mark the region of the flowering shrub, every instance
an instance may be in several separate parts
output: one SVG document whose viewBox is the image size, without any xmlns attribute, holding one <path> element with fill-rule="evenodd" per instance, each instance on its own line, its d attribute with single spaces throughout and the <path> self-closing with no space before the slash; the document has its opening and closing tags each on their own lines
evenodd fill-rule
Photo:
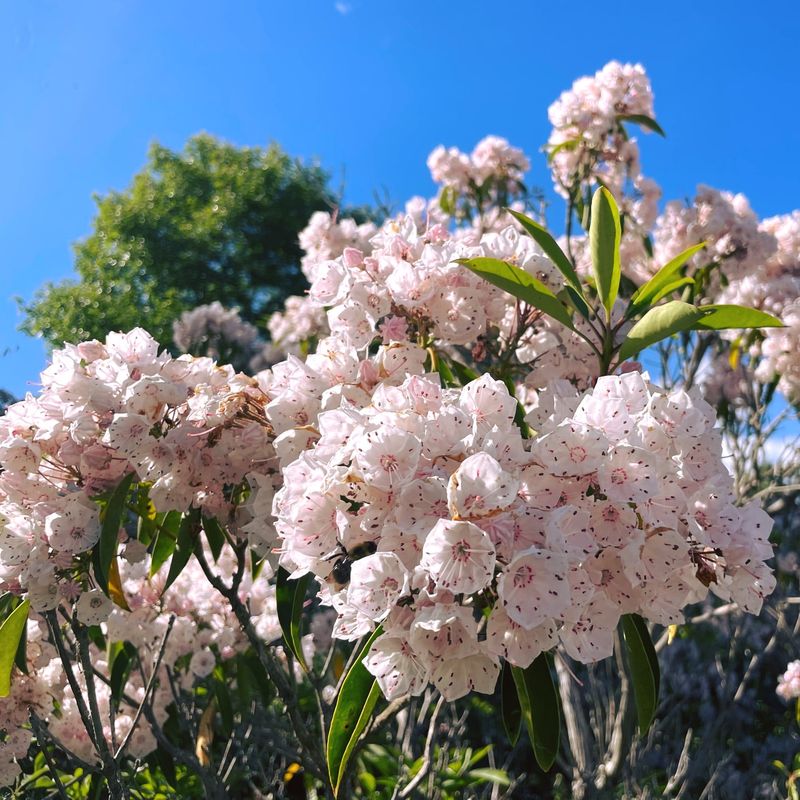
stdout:
<svg viewBox="0 0 800 800">
<path fill-rule="evenodd" d="M 560 705 L 573 702 L 562 681 L 563 663 L 591 664 L 617 654 L 631 681 L 640 729 L 647 730 L 656 713 L 660 672 L 650 630 L 682 624 L 686 607 L 713 597 L 755 615 L 774 588 L 770 517 L 726 467 L 716 409 L 745 408 L 752 381 L 794 397 L 792 316 L 800 272 L 796 215 L 759 222 L 743 197 L 703 188 L 690 208 L 671 203 L 657 220 L 658 186 L 641 175 L 638 148 L 625 126 L 660 132 L 645 70 L 612 62 L 592 78 L 581 79 L 552 106 L 548 155 L 557 189 L 567 202 L 567 229 L 560 243 L 531 215 L 526 155 L 499 137 L 486 137 L 470 155 L 439 147 L 427 162 L 440 187 L 434 200 L 416 198 L 380 227 L 317 212 L 301 236 L 309 294 L 292 298 L 268 327 L 284 358 L 250 377 L 205 356 L 172 358 L 142 329 L 59 349 L 42 376 L 42 391 L 10 407 L 0 421 L 0 613 L 0 731 L 0 781 L 14 782 L 34 742 L 56 792 L 71 766 L 102 777 L 111 798 L 123 797 L 141 762 L 193 796 L 226 797 L 237 764 L 272 755 L 277 769 L 300 764 L 319 791 L 338 794 L 353 786 L 349 771 L 367 733 L 416 697 L 438 698 L 430 729 L 443 702 L 502 690 L 502 725 L 515 742 L 524 721 L 538 766 L 548 771 L 559 753 Z M 258 334 L 216 303 L 184 316 L 174 329 L 179 347 L 254 356 Z M 634 359 L 653 346 L 664 352 L 660 380 Z M 229 742 L 212 765 L 214 720 L 219 714 Z M 675 341 L 685 349 L 683 384 L 672 381 Z"/>
</svg>

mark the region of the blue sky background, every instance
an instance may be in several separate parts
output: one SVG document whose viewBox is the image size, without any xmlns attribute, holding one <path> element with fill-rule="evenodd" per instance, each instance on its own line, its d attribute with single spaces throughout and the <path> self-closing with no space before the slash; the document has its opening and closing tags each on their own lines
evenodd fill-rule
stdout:
<svg viewBox="0 0 800 800">
<path fill-rule="evenodd" d="M 20 395 L 33 384 L 45 362 L 44 346 L 15 331 L 20 321 L 13 296 L 29 299 L 38 285 L 72 275 L 70 243 L 90 232 L 94 193 L 124 187 L 143 164 L 151 140 L 179 149 L 188 136 L 203 129 L 245 146 L 277 140 L 293 155 L 318 158 L 345 185 L 347 202 L 368 202 L 383 186 L 395 201 L 433 190 L 424 160 L 439 142 L 469 149 L 487 132 L 503 135 L 534 157 L 530 183 L 550 188 L 544 160 L 537 151 L 548 135 L 547 107 L 576 77 L 596 71 L 609 60 L 642 61 L 651 76 L 656 96 L 656 113 L 669 138 L 643 137 L 643 170 L 662 184 L 667 199 L 691 196 L 698 182 L 745 193 L 762 217 L 800 207 L 800 112 L 797 58 L 800 6 L 797 2 L 640 3 L 627 5 L 574 2 L 568 5 L 532 0 L 506 3 L 360 0 L 256 0 L 142 2 L 113 0 L 64 2 L 0 3 L 0 146 L 3 186 L 0 196 L 0 354 L 0 385 Z"/>
</svg>

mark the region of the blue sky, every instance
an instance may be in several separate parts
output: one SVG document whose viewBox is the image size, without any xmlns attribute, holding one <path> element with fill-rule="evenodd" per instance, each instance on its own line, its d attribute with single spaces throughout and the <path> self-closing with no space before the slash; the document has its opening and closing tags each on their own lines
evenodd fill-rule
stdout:
<svg viewBox="0 0 800 800">
<path fill-rule="evenodd" d="M 46 362 L 42 343 L 15 332 L 20 320 L 12 297 L 30 298 L 40 284 L 72 274 L 70 243 L 90 232 L 93 193 L 124 187 L 143 164 L 152 139 L 178 149 L 189 135 L 203 129 L 245 146 L 276 140 L 295 156 L 318 157 L 339 181 L 345 179 L 347 201 L 366 202 L 383 186 L 395 201 L 432 190 L 424 159 L 439 142 L 469 149 L 487 132 L 503 135 L 535 157 L 530 184 L 549 186 L 543 159 L 536 153 L 548 135 L 547 107 L 576 77 L 596 71 L 610 59 L 643 62 L 654 84 L 657 116 L 669 138 L 643 137 L 643 170 L 663 185 L 666 199 L 691 196 L 698 182 L 745 193 L 762 217 L 800 207 L 800 110 L 796 54 L 800 28 L 800 6 L 797 2 L 628 4 L 570 3 L 566 13 L 563 4 L 519 0 L 509 3 L 359 0 L 256 0 L 142 2 L 113 0 L 68 3 L 40 0 L 0 5 L 0 139 L 4 184 L 0 197 L 0 349 L 0 386 L 22 395 Z"/>
</svg>

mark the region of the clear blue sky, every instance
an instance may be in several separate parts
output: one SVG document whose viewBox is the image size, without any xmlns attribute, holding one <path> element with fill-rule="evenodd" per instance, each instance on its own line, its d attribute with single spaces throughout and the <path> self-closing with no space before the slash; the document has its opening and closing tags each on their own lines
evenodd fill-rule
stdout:
<svg viewBox="0 0 800 800">
<path fill-rule="evenodd" d="M 657 115 L 669 138 L 645 137 L 644 170 L 662 184 L 667 198 L 690 196 L 698 182 L 746 193 L 760 216 L 781 213 L 800 206 L 800 113 L 797 56 L 800 33 L 800 4 L 793 2 L 548 3 L 528 0 L 507 3 L 361 0 L 253 0 L 140 2 L 116 0 L 61 2 L 0 3 L 0 143 L 3 189 L 0 193 L 0 353 L 0 386 L 21 395 L 45 363 L 43 344 L 15 332 L 19 321 L 13 296 L 29 298 L 40 284 L 72 274 L 70 243 L 88 233 L 93 212 L 92 193 L 123 187 L 144 162 L 148 143 L 155 139 L 178 149 L 190 134 L 204 129 L 245 146 L 277 140 L 292 154 L 317 158 L 339 178 L 345 173 L 348 202 L 369 202 L 374 190 L 384 186 L 396 201 L 433 190 L 424 163 L 428 153 L 438 142 L 470 149 L 487 132 L 503 135 L 535 157 L 531 183 L 549 186 L 543 159 L 535 154 L 548 135 L 547 106 L 577 76 L 594 72 L 610 59 L 643 62 L 654 84 Z"/>
</svg>

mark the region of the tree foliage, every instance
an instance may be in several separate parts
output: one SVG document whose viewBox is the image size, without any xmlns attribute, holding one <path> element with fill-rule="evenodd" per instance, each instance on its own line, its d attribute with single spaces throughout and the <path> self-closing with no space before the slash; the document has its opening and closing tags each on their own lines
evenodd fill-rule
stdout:
<svg viewBox="0 0 800 800">
<path fill-rule="evenodd" d="M 128 188 L 96 197 L 97 211 L 91 235 L 75 244 L 75 269 L 80 279 L 45 284 L 29 303 L 21 303 L 26 316 L 22 329 L 29 334 L 40 335 L 52 345 L 104 337 L 109 330 L 126 330 L 136 326 L 144 326 L 163 342 L 172 341 L 172 323 L 183 311 L 216 300 L 228 307 L 238 307 L 244 320 L 263 324 L 265 316 L 279 307 L 286 296 L 301 291 L 305 282 L 299 267 L 301 253 L 296 237 L 315 210 L 334 208 L 334 198 L 327 186 L 327 174 L 317 165 L 291 158 L 277 145 L 239 148 L 205 133 L 191 137 L 180 153 L 156 143 L 151 146 L 146 166 L 133 179 Z"/>
</svg>

